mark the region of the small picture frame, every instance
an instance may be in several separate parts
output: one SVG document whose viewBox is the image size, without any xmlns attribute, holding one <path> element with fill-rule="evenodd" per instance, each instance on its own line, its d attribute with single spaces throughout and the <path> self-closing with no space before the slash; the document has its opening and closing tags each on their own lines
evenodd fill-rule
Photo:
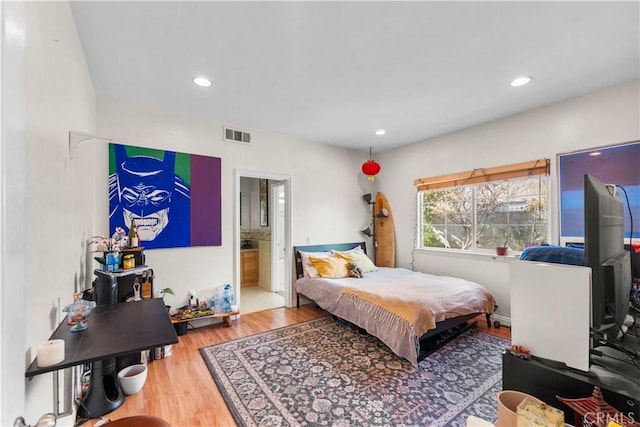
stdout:
<svg viewBox="0 0 640 427">
<path fill-rule="evenodd" d="M 268 179 L 260 179 L 259 187 L 260 205 L 260 227 L 266 227 L 269 225 L 268 218 L 269 207 L 268 198 Z"/>
</svg>

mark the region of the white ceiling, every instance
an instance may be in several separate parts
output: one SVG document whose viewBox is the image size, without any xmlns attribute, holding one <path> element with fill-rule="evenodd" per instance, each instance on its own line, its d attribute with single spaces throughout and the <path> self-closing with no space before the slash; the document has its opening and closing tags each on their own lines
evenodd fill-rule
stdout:
<svg viewBox="0 0 640 427">
<path fill-rule="evenodd" d="M 256 2 L 84 1 L 71 4 L 97 94 L 207 118 L 244 129 L 261 129 L 279 132 L 322 143 L 378 152 L 440 135 L 639 78 L 640 74 L 640 1 L 613 2 L 395 2 Z M 521 88 L 510 88 L 509 81 L 519 75 L 533 75 L 533 82 Z M 212 88 L 197 88 L 190 80 L 200 74 L 213 80 Z M 373 134 L 380 127 L 388 132 L 383 137 Z"/>
</svg>

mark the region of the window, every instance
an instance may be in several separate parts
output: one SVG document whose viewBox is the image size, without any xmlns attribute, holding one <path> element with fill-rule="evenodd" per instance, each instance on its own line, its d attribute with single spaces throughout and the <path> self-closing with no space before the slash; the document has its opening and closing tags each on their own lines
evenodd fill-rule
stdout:
<svg viewBox="0 0 640 427">
<path fill-rule="evenodd" d="M 418 243 L 418 247 L 435 247 L 467 250 L 482 249 L 492 249 L 498 246 L 507 246 L 514 250 L 521 250 L 532 244 L 538 244 L 547 240 L 548 228 L 548 193 L 549 189 L 548 160 L 544 160 L 501 168 L 511 168 L 511 177 L 506 179 L 503 170 L 497 176 L 494 172 L 497 168 L 452 175 L 447 177 L 425 178 L 417 180 L 420 222 L 418 229 L 422 238 Z M 541 161 L 543 166 L 537 166 Z"/>
</svg>

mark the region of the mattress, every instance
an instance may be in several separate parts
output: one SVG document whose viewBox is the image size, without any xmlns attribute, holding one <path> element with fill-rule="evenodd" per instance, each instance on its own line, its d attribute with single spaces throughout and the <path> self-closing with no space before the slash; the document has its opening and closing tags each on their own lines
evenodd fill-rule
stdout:
<svg viewBox="0 0 640 427">
<path fill-rule="evenodd" d="M 407 269 L 379 267 L 377 271 L 366 273 L 363 278 L 346 278 L 336 279 L 314 278 L 302 278 L 297 280 L 296 285 L 297 292 L 315 301 L 320 307 L 333 314 L 365 329 L 385 343 L 395 354 L 408 360 L 416 367 L 419 351 L 419 338 L 428 331 L 436 327 L 437 322 L 456 317 L 476 313 L 492 313 L 495 306 L 495 300 L 489 291 L 480 284 L 459 278 L 416 272 Z"/>
</svg>

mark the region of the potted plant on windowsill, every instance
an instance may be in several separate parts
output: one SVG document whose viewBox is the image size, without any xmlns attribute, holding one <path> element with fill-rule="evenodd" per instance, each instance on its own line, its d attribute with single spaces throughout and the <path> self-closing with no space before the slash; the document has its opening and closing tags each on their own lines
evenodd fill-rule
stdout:
<svg viewBox="0 0 640 427">
<path fill-rule="evenodd" d="M 501 246 L 497 246 L 496 249 L 496 255 L 500 256 L 504 256 L 507 255 L 508 247 L 508 240 L 504 242 L 505 243 Z"/>
</svg>

